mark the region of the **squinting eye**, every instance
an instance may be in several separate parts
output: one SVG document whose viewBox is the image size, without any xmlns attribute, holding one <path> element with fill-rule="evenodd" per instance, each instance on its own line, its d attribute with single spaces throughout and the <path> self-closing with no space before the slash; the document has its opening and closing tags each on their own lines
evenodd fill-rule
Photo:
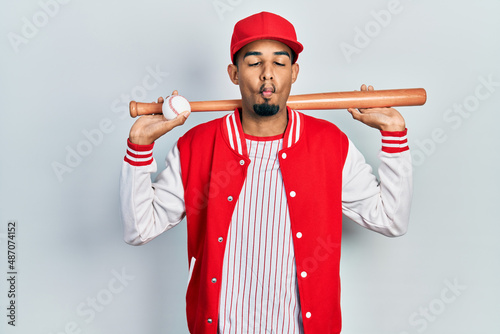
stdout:
<svg viewBox="0 0 500 334">
<path fill-rule="evenodd" d="M 250 66 L 256 66 L 260 64 L 260 62 L 255 62 L 257 63 L 252 63 L 248 65 Z"/>
<path fill-rule="evenodd" d="M 286 65 L 278 62 L 275 62 L 276 65 L 280 66 L 284 66 Z"/>
</svg>

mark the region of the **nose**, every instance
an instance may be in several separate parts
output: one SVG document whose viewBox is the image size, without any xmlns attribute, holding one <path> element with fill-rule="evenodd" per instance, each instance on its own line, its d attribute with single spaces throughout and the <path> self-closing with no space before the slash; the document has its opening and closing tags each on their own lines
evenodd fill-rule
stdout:
<svg viewBox="0 0 500 334">
<path fill-rule="evenodd" d="M 261 80 L 265 81 L 266 80 L 270 80 L 274 79 L 274 77 L 273 68 L 271 64 L 266 64 L 262 67 Z"/>
</svg>

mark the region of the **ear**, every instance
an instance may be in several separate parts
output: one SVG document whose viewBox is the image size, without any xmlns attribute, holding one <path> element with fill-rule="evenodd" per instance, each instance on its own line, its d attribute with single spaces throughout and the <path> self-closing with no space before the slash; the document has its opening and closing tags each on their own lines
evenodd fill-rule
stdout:
<svg viewBox="0 0 500 334">
<path fill-rule="evenodd" d="M 292 85 L 295 82 L 298 76 L 299 71 L 299 67 L 298 63 L 294 63 L 293 65 L 292 63 Z"/>
<path fill-rule="evenodd" d="M 236 85 L 240 84 L 239 83 L 238 73 L 238 69 L 236 65 L 233 64 L 229 64 L 227 70 L 231 81 Z"/>
</svg>

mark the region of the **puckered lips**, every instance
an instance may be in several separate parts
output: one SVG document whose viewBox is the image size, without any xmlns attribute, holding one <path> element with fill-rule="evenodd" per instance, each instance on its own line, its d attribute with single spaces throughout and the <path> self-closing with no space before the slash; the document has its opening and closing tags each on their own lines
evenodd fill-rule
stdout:
<svg viewBox="0 0 500 334">
<path fill-rule="evenodd" d="M 274 85 L 270 84 L 265 84 L 261 86 L 260 93 L 261 94 L 263 98 L 267 100 L 271 98 L 272 94 L 275 93 L 276 90 Z"/>
</svg>

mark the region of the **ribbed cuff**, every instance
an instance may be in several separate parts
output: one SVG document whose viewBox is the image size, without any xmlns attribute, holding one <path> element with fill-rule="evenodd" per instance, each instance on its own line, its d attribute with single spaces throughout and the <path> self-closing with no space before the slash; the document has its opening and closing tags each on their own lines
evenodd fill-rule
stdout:
<svg viewBox="0 0 500 334">
<path fill-rule="evenodd" d="M 127 140 L 127 153 L 124 159 L 126 162 L 133 166 L 143 166 L 151 164 L 153 161 L 153 151 L 154 143 L 147 145 L 141 145 L 132 143 L 128 138 Z"/>
<path fill-rule="evenodd" d="M 407 128 L 403 131 L 381 131 L 382 137 L 382 151 L 388 153 L 400 153 L 409 150 L 407 139 Z"/>
</svg>

